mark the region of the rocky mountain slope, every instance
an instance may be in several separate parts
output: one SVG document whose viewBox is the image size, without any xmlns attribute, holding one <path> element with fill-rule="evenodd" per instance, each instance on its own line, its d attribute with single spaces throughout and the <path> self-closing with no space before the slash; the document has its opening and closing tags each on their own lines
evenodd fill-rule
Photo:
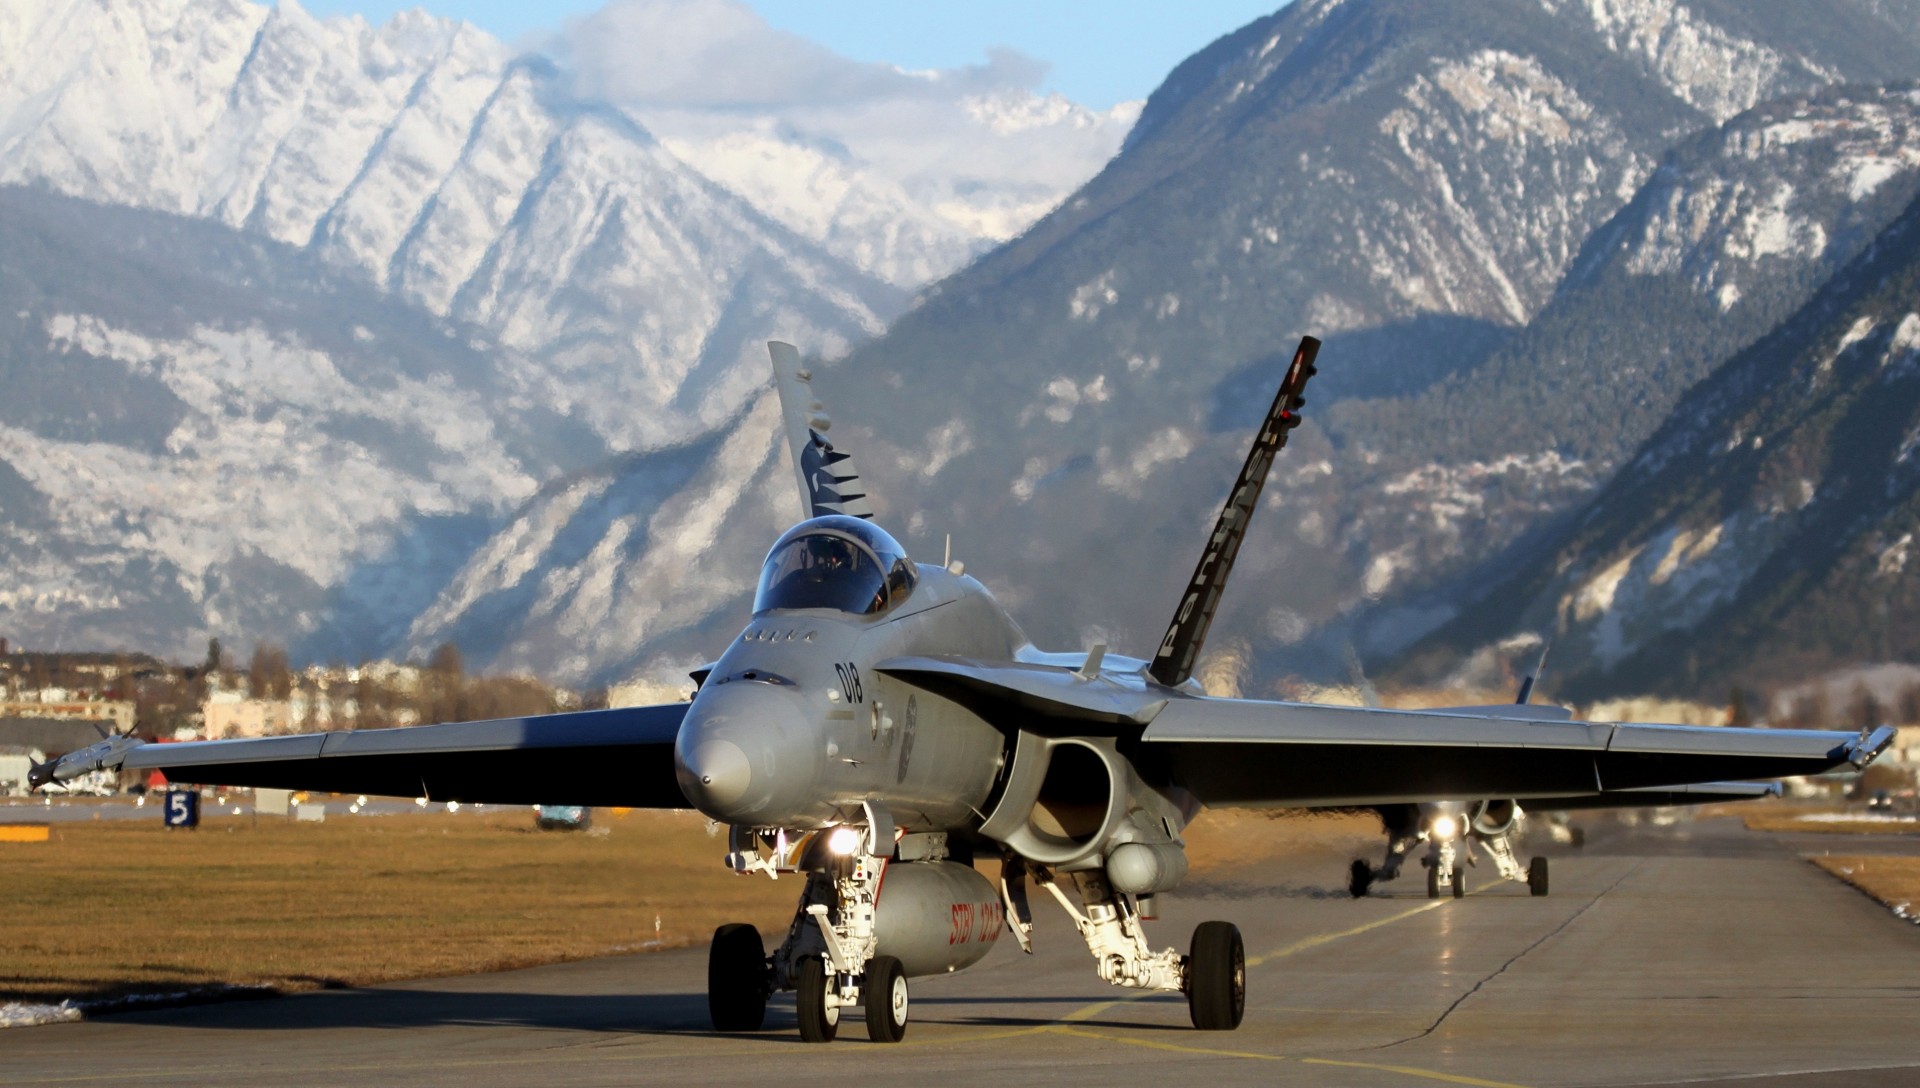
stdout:
<svg viewBox="0 0 1920 1088">
<path fill-rule="evenodd" d="M 1460 649 L 1526 631 L 1553 638 L 1562 698 L 1622 687 L 1720 698 L 1735 684 L 1759 688 L 1856 662 L 1910 659 L 1920 652 L 1920 634 L 1907 619 L 1920 600 L 1920 570 L 1913 553 L 1920 510 L 1920 201 L 1915 201 L 1807 304 L 1692 390 L 1629 464 L 1566 527 L 1498 564 L 1504 577 L 1488 576 L 1483 597 L 1424 643 L 1414 655 L 1414 673 L 1457 667 Z"/>
<path fill-rule="evenodd" d="M 48 647 L 135 646 L 191 659 L 213 634 L 290 640 L 328 631 L 315 652 L 350 656 L 395 639 L 499 519 L 557 472 L 606 457 L 605 441 L 583 422 L 552 409 L 536 373 L 515 353 L 487 347 L 480 330 L 444 323 L 298 251 L 205 221 L 88 203 L 33 190 L 0 189 L 0 566 L 0 624 L 16 641 Z"/>
<path fill-rule="evenodd" d="M 1404 499 L 1362 516 L 1372 546 L 1399 570 L 1448 572 L 1521 536 L 1544 516 L 1580 503 L 1666 421 L 1687 390 L 1803 306 L 1835 272 L 1852 260 L 1920 193 L 1920 88 L 1904 83 L 1880 87 L 1843 87 L 1768 103 L 1691 138 L 1671 152 L 1629 204 L 1593 234 L 1547 307 L 1484 363 L 1409 398 L 1352 400 L 1332 408 L 1330 428 L 1353 446 L 1374 489 Z M 1443 577 L 1430 608 L 1375 613 L 1361 643 L 1374 652 L 1396 648 L 1450 609 L 1464 587 Z"/>
</svg>

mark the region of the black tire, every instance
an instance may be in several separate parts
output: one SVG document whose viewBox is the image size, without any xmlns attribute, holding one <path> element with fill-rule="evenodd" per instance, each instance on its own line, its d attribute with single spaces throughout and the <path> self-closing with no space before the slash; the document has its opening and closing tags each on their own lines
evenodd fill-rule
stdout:
<svg viewBox="0 0 1920 1088">
<path fill-rule="evenodd" d="M 1202 1030 L 1234 1030 L 1242 1023 L 1245 1006 L 1245 961 L 1243 940 L 1236 926 L 1222 921 L 1209 921 L 1200 924 L 1194 932 L 1188 962 L 1187 994 L 1193 1027 Z"/>
<path fill-rule="evenodd" d="M 763 1025 L 768 994 L 768 972 L 762 940 L 757 928 L 749 924 L 726 924 L 716 930 L 710 946 L 708 982 L 708 1000 L 712 1026 L 718 1032 L 750 1032 L 759 1030 Z"/>
<path fill-rule="evenodd" d="M 1454 899 L 1462 899 L 1466 893 L 1465 868 L 1457 866 L 1453 869 L 1451 884 L 1451 894 Z"/>
<path fill-rule="evenodd" d="M 1348 890 L 1353 898 L 1361 898 L 1367 894 L 1374 879 L 1374 873 L 1369 863 L 1362 859 L 1356 859 L 1351 863 Z"/>
<path fill-rule="evenodd" d="M 837 1033 L 840 1009 L 837 1005 L 829 1007 L 826 1002 L 829 993 L 831 976 L 826 970 L 825 961 L 817 956 L 809 956 L 801 961 L 796 982 L 796 1007 L 802 1041 L 810 1043 L 830 1043 Z"/>
<path fill-rule="evenodd" d="M 1437 867 L 1429 865 L 1426 878 L 1428 899 L 1440 899 L 1440 889 L 1439 872 Z"/>
<path fill-rule="evenodd" d="M 1542 897 L 1549 895 L 1549 866 L 1547 857 L 1537 857 L 1531 859 L 1528 869 L 1527 882 L 1531 896 Z"/>
<path fill-rule="evenodd" d="M 868 1035 L 871 1041 L 883 1043 L 898 1043 L 904 1037 L 908 1019 L 908 983 L 901 962 L 893 956 L 880 955 L 869 961 L 863 987 Z"/>
</svg>

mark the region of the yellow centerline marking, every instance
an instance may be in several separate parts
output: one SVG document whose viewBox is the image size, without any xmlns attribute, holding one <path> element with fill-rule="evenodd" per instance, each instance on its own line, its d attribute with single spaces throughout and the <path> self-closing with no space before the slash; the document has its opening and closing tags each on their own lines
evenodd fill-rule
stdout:
<svg viewBox="0 0 1920 1088">
<path fill-rule="evenodd" d="M 1255 967 L 1336 941 L 1368 932 L 1445 905 L 1446 900 L 1434 900 L 1416 907 L 1342 931 L 1305 938 L 1261 956 L 1252 957 L 1247 960 L 1247 967 Z"/>
<path fill-rule="evenodd" d="M 1056 1026 L 1044 1030 L 1058 1034 L 1178 1053 L 1300 1064 L 1342 1067 L 1394 1073 L 1410 1077 L 1485 1088 L 1525 1088 L 1520 1085 L 1407 1066 L 1333 1059 L 1298 1057 L 1184 1045 L 1157 1040 L 1114 1035 L 1074 1027 Z"/>
<path fill-rule="evenodd" d="M 955 1045 L 1043 1034 L 1053 1034 L 1171 1052 L 1252 1060 L 1370 1070 L 1426 1080 L 1484 1088 L 1524 1088 L 1514 1084 L 1410 1066 L 1339 1059 L 1304 1057 L 1192 1046 L 1145 1038 L 1110 1034 L 1078 1027 L 1117 1007 L 1162 994 L 1162 991 L 1133 991 L 1117 998 L 1093 1003 L 1070 1012 L 1054 1024 L 983 1035 L 921 1041 L 920 1045 Z M 1343 930 L 1306 937 L 1245 961 L 1250 969 L 1378 929 L 1447 905 L 1448 899 L 1432 901 Z"/>
<path fill-rule="evenodd" d="M 1250 968 L 1256 967 L 1343 939 L 1359 935 L 1394 923 L 1444 905 L 1448 900 L 1435 900 L 1346 930 L 1307 937 L 1262 955 L 1247 958 L 1246 965 Z M 1120 997 L 1090 1004 L 1061 1017 L 1061 1023 L 1084 1023 L 1124 1004 L 1163 994 L 1167 991 L 1131 991 Z"/>
</svg>

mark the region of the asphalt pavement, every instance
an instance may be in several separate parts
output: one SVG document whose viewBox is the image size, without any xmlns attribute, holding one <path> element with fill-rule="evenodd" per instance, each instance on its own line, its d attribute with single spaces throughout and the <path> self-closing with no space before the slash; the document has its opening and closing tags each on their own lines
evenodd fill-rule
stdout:
<svg viewBox="0 0 1920 1088">
<path fill-rule="evenodd" d="M 1920 1084 L 1920 929 L 1806 863 L 1803 853 L 1920 853 L 1920 836 L 1765 836 L 1714 820 L 1666 828 L 1596 827 L 1584 849 L 1551 848 L 1553 895 L 1541 899 L 1473 870 L 1467 899 L 1427 900 L 1416 868 L 1359 902 L 1344 894 L 1344 855 L 1305 855 L 1194 883 L 1164 900 L 1156 940 L 1183 946 L 1197 921 L 1221 917 L 1243 929 L 1250 959 L 1247 1021 L 1237 1032 L 1195 1032 L 1179 997 L 1134 995 L 1103 986 L 1064 915 L 1037 901 L 1036 955 L 1024 957 L 1009 937 L 973 970 L 914 982 L 907 1041 L 891 1046 L 869 1043 L 856 1016 L 829 1046 L 799 1042 L 790 999 L 776 998 L 763 1033 L 719 1037 L 706 1025 L 704 949 L 621 956 L 512 972 L 148 1012 L 0 1032 L 0 1085 L 429 1086 L 813 1083 L 849 1076 L 859 1085 L 1006 1084 L 1596 1085 L 1693 1084 L 1860 1088 Z"/>
</svg>

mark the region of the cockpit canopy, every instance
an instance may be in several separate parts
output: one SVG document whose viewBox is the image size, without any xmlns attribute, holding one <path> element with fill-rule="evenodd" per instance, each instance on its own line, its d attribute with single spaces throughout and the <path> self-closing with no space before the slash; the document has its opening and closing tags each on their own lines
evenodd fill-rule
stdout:
<svg viewBox="0 0 1920 1088">
<path fill-rule="evenodd" d="M 831 609 L 854 614 L 877 614 L 891 609 L 909 595 L 917 581 L 917 570 L 891 535 L 869 521 L 844 515 L 828 515 L 802 522 L 786 532 L 773 546 L 763 567 L 753 608 L 755 615 L 772 610 Z"/>
</svg>

